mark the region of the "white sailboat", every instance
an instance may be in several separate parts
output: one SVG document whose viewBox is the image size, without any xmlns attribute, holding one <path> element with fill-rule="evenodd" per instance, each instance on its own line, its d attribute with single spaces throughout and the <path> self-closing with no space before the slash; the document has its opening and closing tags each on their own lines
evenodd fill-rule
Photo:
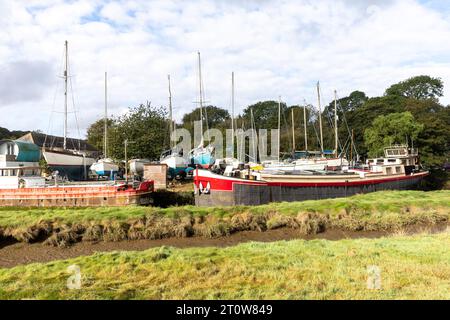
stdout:
<svg viewBox="0 0 450 320">
<path fill-rule="evenodd" d="M 199 98 L 200 118 L 200 122 L 201 140 L 200 145 L 195 148 L 191 150 L 189 156 L 192 164 L 206 169 L 213 165 L 215 161 L 213 154 L 215 149 L 213 145 L 210 144 L 207 146 L 204 145 L 203 132 L 203 89 L 201 69 L 201 63 L 200 52 L 198 52 L 198 60 L 199 82 Z"/>
<path fill-rule="evenodd" d="M 160 157 L 160 163 L 168 165 L 169 170 L 168 174 L 171 179 L 178 177 L 182 178 L 186 177 L 187 173 L 188 164 L 186 160 L 174 147 L 171 138 L 170 141 L 170 149 L 162 153 Z M 168 90 L 169 94 L 168 98 L 169 106 L 169 127 L 170 135 L 174 134 L 175 130 L 173 121 L 172 102 L 170 75 L 168 75 Z"/>
<path fill-rule="evenodd" d="M 106 176 L 114 179 L 116 174 L 118 173 L 119 168 L 117 164 L 115 164 L 113 160 L 107 157 L 108 150 L 107 149 L 107 123 L 108 119 L 107 106 L 107 72 L 105 72 L 105 99 L 104 122 L 104 135 L 103 150 L 103 154 L 104 158 L 100 159 L 94 163 L 90 166 L 90 170 L 94 172 L 99 176 Z"/>
</svg>

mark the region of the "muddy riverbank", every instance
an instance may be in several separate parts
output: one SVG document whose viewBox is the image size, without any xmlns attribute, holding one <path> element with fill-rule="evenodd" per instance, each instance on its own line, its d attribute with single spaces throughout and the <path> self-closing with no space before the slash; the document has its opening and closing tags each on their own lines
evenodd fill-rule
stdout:
<svg viewBox="0 0 450 320">
<path fill-rule="evenodd" d="M 40 262 L 46 262 L 77 257 L 79 256 L 90 255 L 96 252 L 121 251 L 135 250 L 139 251 L 161 246 L 171 246 L 180 248 L 195 247 L 208 247 L 212 246 L 221 247 L 232 246 L 238 244 L 252 241 L 265 242 L 299 239 L 311 240 L 316 239 L 336 240 L 362 238 L 378 238 L 395 234 L 435 233 L 442 232 L 448 229 L 448 223 L 443 224 L 431 225 L 417 225 L 394 231 L 345 231 L 333 229 L 329 229 L 321 233 L 305 235 L 301 233 L 298 229 L 284 228 L 269 230 L 263 232 L 257 231 L 244 231 L 231 234 L 232 235 L 213 238 L 193 237 L 176 238 L 176 237 L 152 240 L 147 239 L 139 240 L 107 241 L 86 241 L 75 243 L 68 247 L 56 247 L 43 244 L 43 242 L 29 243 L 19 242 L 11 238 L 0 241 L 0 267 L 5 268 L 13 267 L 19 265 Z"/>
</svg>

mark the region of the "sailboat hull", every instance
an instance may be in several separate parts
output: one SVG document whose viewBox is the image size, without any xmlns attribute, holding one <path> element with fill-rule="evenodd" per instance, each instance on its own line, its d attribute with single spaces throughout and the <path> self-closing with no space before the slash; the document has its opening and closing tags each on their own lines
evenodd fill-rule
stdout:
<svg viewBox="0 0 450 320">
<path fill-rule="evenodd" d="M 46 161 L 49 168 L 52 172 L 58 171 L 59 176 L 66 177 L 70 180 L 78 181 L 83 180 L 87 177 L 89 171 L 89 167 L 95 162 L 95 158 L 83 157 L 82 155 L 74 154 L 67 152 L 61 152 L 45 150 L 43 152 L 43 156 Z"/>
<path fill-rule="evenodd" d="M 200 147 L 191 151 L 191 164 L 195 166 L 199 166 L 202 168 L 207 169 L 214 164 L 215 160 L 215 159 L 212 153 L 213 152 L 211 148 L 210 147 L 204 148 L 205 147 Z"/>
<path fill-rule="evenodd" d="M 112 177 L 116 174 L 118 173 L 119 168 L 115 163 L 108 161 L 103 161 L 101 160 L 91 165 L 90 170 L 95 172 L 97 175 L 101 176 L 105 176 Z"/>
</svg>

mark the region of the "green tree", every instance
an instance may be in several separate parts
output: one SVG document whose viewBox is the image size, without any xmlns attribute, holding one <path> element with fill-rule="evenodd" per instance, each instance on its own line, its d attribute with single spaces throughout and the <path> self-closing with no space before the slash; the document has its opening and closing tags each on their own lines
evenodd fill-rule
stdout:
<svg viewBox="0 0 450 320">
<path fill-rule="evenodd" d="M 249 106 L 243 110 L 243 115 L 244 121 L 250 124 L 251 118 L 251 110 L 252 110 L 257 129 L 261 128 L 268 129 L 278 129 L 278 101 L 274 101 L 270 100 L 257 103 Z M 288 109 L 286 104 L 282 102 L 281 105 L 281 126 L 283 126 L 286 118 Z M 250 125 L 247 126 L 250 127 Z"/>
<path fill-rule="evenodd" d="M 347 148 L 349 145 L 349 130 L 354 129 L 353 125 L 360 119 L 352 116 L 359 114 L 360 110 L 369 99 L 363 91 L 353 91 L 349 96 L 341 98 L 336 101 L 337 106 L 338 126 L 338 134 L 341 146 L 344 147 L 344 145 L 347 141 Z M 334 148 L 334 99 L 324 109 L 322 115 L 323 119 L 324 145 L 325 150 Z M 362 139 L 358 139 L 359 144 L 363 143 Z M 361 133 L 365 126 L 361 125 Z M 351 126 L 349 122 L 351 122 Z"/>
<path fill-rule="evenodd" d="M 368 98 L 364 92 L 360 91 L 353 91 L 349 96 L 341 98 L 336 100 L 337 106 L 337 112 L 339 120 L 340 121 L 344 120 L 342 114 L 345 113 L 357 110 L 367 102 L 369 98 Z M 325 107 L 323 112 L 323 116 L 329 118 L 334 118 L 334 99 Z"/>
<path fill-rule="evenodd" d="M 405 98 L 398 96 L 383 96 L 381 97 L 374 97 L 370 98 L 360 107 L 354 110 L 347 112 L 345 115 L 349 129 L 354 131 L 354 143 L 360 156 L 364 157 L 367 155 L 368 149 L 364 141 L 364 133 L 368 125 L 377 117 L 381 115 L 386 115 L 393 113 L 404 112 Z M 343 138 L 349 136 L 346 126 L 340 125 L 340 137 Z"/>
<path fill-rule="evenodd" d="M 400 82 L 391 86 L 385 91 L 385 95 L 394 95 L 417 99 L 419 100 L 426 99 L 431 99 L 436 100 L 443 95 L 443 81 L 439 78 L 435 78 L 425 75 L 416 76 Z"/>
<path fill-rule="evenodd" d="M 88 143 L 94 146 L 99 150 L 101 150 L 104 154 L 103 146 L 104 140 L 104 119 L 100 119 L 95 122 L 88 127 L 87 132 L 87 139 Z M 111 133 L 113 128 L 116 124 L 115 120 L 110 118 L 111 119 L 107 119 L 107 128 L 109 133 Z M 113 143 L 111 134 L 108 134 L 108 145 L 111 145 Z"/>
<path fill-rule="evenodd" d="M 230 117 L 229 112 L 225 109 L 210 105 L 210 106 L 203 107 L 203 121 L 204 131 L 207 127 L 210 128 L 217 128 L 223 126 L 225 122 L 229 121 Z M 200 108 L 196 108 L 190 112 L 185 114 L 182 119 L 182 127 L 188 130 L 193 134 L 194 126 L 194 122 L 200 120 Z"/>
<path fill-rule="evenodd" d="M 113 158 L 118 159 L 124 159 L 124 144 L 126 139 L 128 139 L 128 158 L 147 158 L 153 160 L 157 160 L 162 151 L 169 147 L 169 138 L 168 129 L 167 112 L 165 107 L 152 107 L 150 103 L 142 104 L 137 107 L 130 108 L 126 114 L 118 118 L 115 125 L 111 127 L 110 137 L 111 141 L 110 146 L 110 153 Z"/>
<path fill-rule="evenodd" d="M 439 104 L 437 101 L 430 99 L 425 100 L 407 99 L 405 102 L 405 110 L 411 112 L 414 116 L 416 120 L 424 125 L 424 129 L 420 134 L 414 144 L 419 150 L 422 162 L 428 166 L 440 166 L 449 158 L 450 146 L 450 108 Z"/>
<path fill-rule="evenodd" d="M 383 148 L 390 145 L 404 143 L 412 139 L 416 140 L 418 136 L 423 130 L 424 126 L 416 121 L 410 112 L 404 112 L 400 113 L 392 113 L 385 116 L 383 115 L 379 116 L 372 122 L 372 126 L 366 129 L 364 135 L 365 143 L 369 150 L 369 156 L 374 157 L 383 155 Z"/>
<path fill-rule="evenodd" d="M 129 108 L 128 112 L 124 115 L 120 117 L 112 119 L 108 119 L 108 156 L 117 160 L 123 160 L 125 157 L 125 140 L 128 139 L 128 159 L 135 158 L 147 158 L 153 160 L 157 160 L 162 151 L 169 147 L 169 135 L 167 113 L 166 108 L 162 107 L 153 107 L 148 102 L 135 107 Z M 93 123 L 89 128 L 87 134 L 88 142 L 103 151 L 103 141 L 104 127 L 103 118 Z"/>
<path fill-rule="evenodd" d="M 6 128 L 0 127 L 0 140 L 3 139 L 11 139 L 13 140 L 18 138 L 28 133 L 30 131 L 25 131 L 15 130 L 11 131 Z"/>
</svg>

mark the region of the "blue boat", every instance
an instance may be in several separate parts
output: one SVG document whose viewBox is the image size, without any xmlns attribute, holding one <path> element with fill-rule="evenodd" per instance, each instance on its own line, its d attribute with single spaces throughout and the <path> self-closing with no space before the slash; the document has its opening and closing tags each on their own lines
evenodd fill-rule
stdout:
<svg viewBox="0 0 450 320">
<path fill-rule="evenodd" d="M 200 146 L 191 150 L 190 155 L 189 153 L 191 165 L 195 166 L 193 167 L 199 166 L 203 168 L 207 169 L 214 164 L 215 161 L 215 157 L 213 156 L 214 148 L 215 147 L 211 146 L 203 147 L 201 144 Z"/>
</svg>

